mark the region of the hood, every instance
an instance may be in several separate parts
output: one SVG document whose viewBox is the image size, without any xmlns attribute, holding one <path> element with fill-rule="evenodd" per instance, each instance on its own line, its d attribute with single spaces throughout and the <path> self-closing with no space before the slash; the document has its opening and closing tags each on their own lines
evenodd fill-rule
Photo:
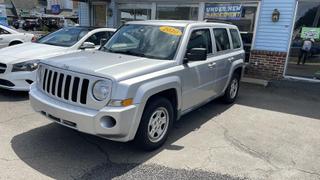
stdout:
<svg viewBox="0 0 320 180">
<path fill-rule="evenodd" d="M 8 64 L 12 64 L 22 62 L 27 60 L 31 60 L 47 58 L 54 56 L 56 56 L 66 52 L 69 48 L 56 46 L 36 43 L 24 43 L 17 45 L 0 49 L 0 62 L 3 63 Z"/>
<path fill-rule="evenodd" d="M 118 54 L 99 51 L 84 51 L 82 52 L 74 53 L 61 56 L 45 60 L 44 63 L 54 66 L 59 68 L 66 69 L 87 74 L 99 76 L 112 78 L 114 80 L 119 81 L 145 74 L 153 72 L 172 67 L 176 65 L 175 61 L 163 60 L 158 60 L 127 55 Z"/>
</svg>

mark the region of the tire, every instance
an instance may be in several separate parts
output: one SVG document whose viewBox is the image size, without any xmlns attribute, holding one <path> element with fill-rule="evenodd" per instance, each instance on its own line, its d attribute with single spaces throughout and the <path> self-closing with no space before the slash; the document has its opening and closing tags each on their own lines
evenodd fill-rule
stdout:
<svg viewBox="0 0 320 180">
<path fill-rule="evenodd" d="M 174 112 L 173 107 L 171 103 L 168 99 L 161 97 L 157 97 L 152 99 L 146 106 L 142 116 L 141 120 L 135 139 L 135 143 L 139 148 L 147 151 L 151 151 L 156 149 L 162 146 L 165 142 L 167 138 L 173 123 L 174 119 Z M 163 120 L 160 119 L 161 116 L 163 116 Z"/>
<path fill-rule="evenodd" d="M 222 98 L 222 99 L 225 103 L 230 104 L 234 103 L 238 96 L 240 85 L 240 75 L 237 73 L 233 75 L 230 81 L 223 97 Z"/>
<path fill-rule="evenodd" d="M 14 41 L 10 43 L 9 46 L 12 46 L 23 43 L 19 41 Z"/>
</svg>

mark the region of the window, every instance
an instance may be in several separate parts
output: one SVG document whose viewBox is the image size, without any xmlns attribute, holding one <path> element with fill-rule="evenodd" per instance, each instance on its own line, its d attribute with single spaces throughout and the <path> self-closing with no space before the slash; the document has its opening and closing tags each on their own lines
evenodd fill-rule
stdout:
<svg viewBox="0 0 320 180">
<path fill-rule="evenodd" d="M 49 34 L 39 39 L 38 39 L 37 43 L 52 45 L 58 46 L 69 47 L 73 46 L 75 44 L 89 32 L 89 30 L 85 28 L 75 27 L 70 27 L 66 28 L 63 28 L 59 30 Z"/>
<path fill-rule="evenodd" d="M 9 32 L 1 28 L 0 29 L 0 35 L 7 34 L 11 34 Z"/>
<path fill-rule="evenodd" d="M 157 19 L 166 20 L 174 19 L 177 20 L 198 20 L 198 7 L 192 7 L 173 5 L 158 5 L 156 15 L 157 13 Z"/>
<path fill-rule="evenodd" d="M 95 44 L 96 45 L 100 45 L 100 44 L 101 39 L 104 39 L 109 40 L 109 39 L 112 35 L 112 33 L 110 32 L 99 32 L 97 33 L 96 33 L 89 37 L 86 41 L 87 42 L 91 42 Z"/>
<path fill-rule="evenodd" d="M 230 45 L 229 37 L 226 29 L 220 28 L 222 29 L 213 29 L 215 39 L 216 43 L 216 47 L 218 52 L 221 51 L 227 50 L 231 48 Z"/>
<path fill-rule="evenodd" d="M 311 79 L 315 79 L 320 80 L 320 24 L 320 2 L 318 1 L 299 1 L 294 25 L 294 29 L 292 35 L 292 40 L 289 54 L 287 64 L 286 75 L 289 76 L 299 77 Z"/>
<path fill-rule="evenodd" d="M 236 49 L 241 48 L 241 42 L 238 31 L 235 29 L 230 29 L 230 32 L 233 44 L 233 48 Z"/>
<path fill-rule="evenodd" d="M 189 51 L 193 48 L 206 48 L 208 54 L 212 53 L 212 42 L 211 38 L 210 31 L 209 29 L 203 29 L 199 30 L 196 30 L 192 32 L 187 48 L 187 51 Z"/>
<path fill-rule="evenodd" d="M 151 19 L 151 9 L 121 9 L 120 12 L 121 24 L 123 24 L 129 21 L 142 20 L 147 20 Z"/>
</svg>

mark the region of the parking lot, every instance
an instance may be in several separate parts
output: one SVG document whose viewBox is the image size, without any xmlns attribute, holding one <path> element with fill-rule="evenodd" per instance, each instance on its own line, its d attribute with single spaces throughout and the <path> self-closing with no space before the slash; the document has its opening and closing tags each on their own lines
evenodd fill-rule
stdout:
<svg viewBox="0 0 320 180">
<path fill-rule="evenodd" d="M 129 179 L 271 179 L 320 179 L 320 138 L 319 134 L 320 126 L 320 86 L 315 84 L 283 82 L 274 82 L 268 88 L 249 84 L 242 84 L 240 96 L 235 105 L 225 105 L 219 101 L 214 101 L 195 111 L 183 117 L 180 121 L 176 123 L 168 141 L 162 149 L 148 153 L 137 150 L 131 143 L 117 143 L 77 132 L 50 122 L 40 115 L 33 112 L 29 104 L 27 93 L 19 93 L 0 90 L 0 166 L 1 172 L 0 179 Z"/>
</svg>

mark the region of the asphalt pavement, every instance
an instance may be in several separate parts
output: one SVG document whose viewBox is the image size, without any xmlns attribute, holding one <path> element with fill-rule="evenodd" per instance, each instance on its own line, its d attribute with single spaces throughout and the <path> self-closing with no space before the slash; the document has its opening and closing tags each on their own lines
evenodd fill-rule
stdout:
<svg viewBox="0 0 320 180">
<path fill-rule="evenodd" d="M 242 84 L 239 100 L 233 105 L 225 105 L 218 100 L 213 101 L 183 117 L 180 121 L 176 123 L 167 143 L 160 149 L 153 152 L 143 152 L 134 147 L 132 143 L 124 143 L 114 142 L 78 132 L 51 122 L 31 109 L 27 93 L 20 93 L 0 90 L 0 179 L 167 179 L 293 179 L 320 179 L 320 138 L 319 134 L 320 124 L 320 84 L 293 82 L 273 82 L 270 86 L 264 87 L 247 84 Z"/>
</svg>

